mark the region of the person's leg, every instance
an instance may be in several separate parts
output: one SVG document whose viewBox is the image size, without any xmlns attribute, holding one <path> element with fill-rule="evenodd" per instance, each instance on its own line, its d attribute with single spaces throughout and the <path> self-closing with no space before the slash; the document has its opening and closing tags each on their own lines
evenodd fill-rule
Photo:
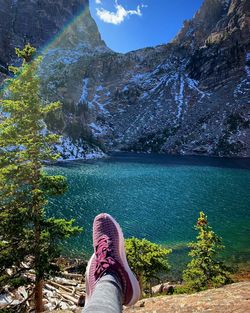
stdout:
<svg viewBox="0 0 250 313">
<path fill-rule="evenodd" d="M 91 297 L 85 308 L 83 309 L 82 313 L 122 313 L 122 289 L 121 285 L 119 281 L 115 276 L 110 274 L 106 274 L 98 281 Z"/>
<path fill-rule="evenodd" d="M 138 301 L 140 297 L 140 286 L 135 276 L 131 270 L 127 262 L 124 243 L 124 238 L 119 224 L 108 214 L 102 213 L 95 218 L 93 225 L 93 239 L 94 253 L 88 263 L 86 271 L 86 306 L 83 312 L 91 313 L 104 312 L 111 313 L 115 312 L 118 313 L 122 311 L 122 305 L 131 305 Z"/>
</svg>

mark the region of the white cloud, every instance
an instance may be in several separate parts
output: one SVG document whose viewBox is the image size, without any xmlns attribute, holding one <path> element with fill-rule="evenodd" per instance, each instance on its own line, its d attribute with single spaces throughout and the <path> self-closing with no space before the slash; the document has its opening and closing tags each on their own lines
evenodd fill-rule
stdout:
<svg viewBox="0 0 250 313">
<path fill-rule="evenodd" d="M 95 0 L 96 5 L 97 4 L 101 4 L 103 2 L 100 0 Z"/>
<path fill-rule="evenodd" d="M 116 10 L 115 12 L 109 11 L 103 8 L 97 8 L 96 11 L 99 18 L 103 21 L 107 23 L 111 23 L 112 24 L 117 25 L 121 23 L 128 17 L 131 15 L 143 16 L 142 15 L 141 8 L 146 7 L 143 5 L 138 5 L 136 9 L 137 10 L 126 10 L 122 5 L 118 4 L 117 0 L 115 0 L 115 5 L 114 5 Z M 101 0 L 96 0 L 96 2 L 99 1 L 101 2 Z"/>
</svg>

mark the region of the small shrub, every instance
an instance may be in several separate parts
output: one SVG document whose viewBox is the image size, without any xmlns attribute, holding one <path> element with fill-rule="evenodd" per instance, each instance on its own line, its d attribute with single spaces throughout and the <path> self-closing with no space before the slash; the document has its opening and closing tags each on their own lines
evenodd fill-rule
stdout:
<svg viewBox="0 0 250 313">
<path fill-rule="evenodd" d="M 186 294 L 191 292 L 189 287 L 185 285 L 177 285 L 174 290 L 174 294 Z"/>
<path fill-rule="evenodd" d="M 145 239 L 139 239 L 134 237 L 126 240 L 125 244 L 128 262 L 130 266 L 136 275 L 141 285 L 142 289 L 151 288 L 150 284 L 152 279 L 159 279 L 159 273 L 169 271 L 170 267 L 167 260 L 167 255 L 172 252 L 172 251 L 161 246 L 157 244 L 151 242 Z"/>
</svg>

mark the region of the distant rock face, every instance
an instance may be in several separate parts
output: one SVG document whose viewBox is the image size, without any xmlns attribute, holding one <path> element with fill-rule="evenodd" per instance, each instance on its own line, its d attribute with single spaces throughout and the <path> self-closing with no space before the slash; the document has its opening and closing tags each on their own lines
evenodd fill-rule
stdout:
<svg viewBox="0 0 250 313">
<path fill-rule="evenodd" d="M 78 36 L 77 40 L 83 42 L 90 43 L 94 46 L 99 45 L 104 45 L 101 39 L 95 23 L 89 15 L 88 8 L 88 0 L 4 0 L 0 0 L 0 61 L 2 65 L 10 63 L 15 57 L 15 47 L 22 47 L 27 43 L 29 43 L 36 47 L 41 47 L 49 41 L 52 37 L 60 32 L 63 28 L 68 23 L 83 11 L 87 11 L 85 20 L 79 26 L 79 31 L 74 35 Z"/>
<path fill-rule="evenodd" d="M 218 87 L 218 83 L 223 85 L 225 79 L 231 78 L 231 76 L 241 76 L 244 72 L 244 66 L 247 52 L 249 48 L 250 15 L 250 5 L 249 1 L 234 0 L 230 1 L 214 0 L 206 0 L 200 9 L 191 21 L 185 23 L 184 26 L 174 41 L 177 44 L 188 49 L 191 53 L 191 57 L 187 69 L 191 77 L 200 81 L 200 85 L 204 88 Z"/>
<path fill-rule="evenodd" d="M 228 10 L 230 0 L 204 0 L 204 1 L 201 7 L 196 13 L 192 19 L 184 21 L 183 27 L 182 28 L 174 39 L 173 42 L 190 50 L 194 50 L 204 45 L 206 39 L 211 33 L 214 29 L 217 23 L 224 17 Z"/>
<path fill-rule="evenodd" d="M 192 20 L 184 22 L 184 26 L 171 43 L 155 47 L 142 49 L 124 54 L 116 53 L 107 48 L 101 38 L 87 8 L 83 19 L 81 13 L 78 19 L 73 20 L 44 52 L 44 60 L 40 70 L 44 96 L 52 100 L 60 100 L 63 104 L 63 114 L 59 116 L 51 116 L 48 120 L 51 129 L 62 133 L 71 142 L 75 142 L 79 147 L 84 141 L 107 150 L 120 150 L 185 154 L 193 154 L 227 156 L 250 156 L 250 85 L 249 78 L 250 74 L 249 7 L 250 3 L 246 0 L 205 0 L 202 6 Z M 52 1 L 59 9 L 61 1 Z M 0 29 L 3 24 L 0 18 Z M 42 3 L 51 3 L 47 0 Z"/>
<path fill-rule="evenodd" d="M 25 44 L 29 43 L 43 53 L 52 57 L 53 53 L 55 54 L 56 69 L 60 68 L 60 57 L 63 57 L 63 62 L 68 62 L 88 50 L 90 54 L 95 49 L 107 49 L 105 44 L 100 35 L 95 22 L 90 15 L 89 10 L 89 0 L 0 0 L 0 82 L 4 80 L 8 74 L 8 65 L 16 62 L 15 47 L 22 48 Z M 69 137 L 67 133 L 67 127 L 61 145 L 61 147 L 57 149 L 62 152 L 63 157 L 67 159 L 100 157 L 105 154 L 95 144 L 93 138 L 91 142 L 85 132 L 84 138 L 80 138 L 82 134 L 79 126 L 79 134 L 76 141 L 74 136 Z M 56 98 L 61 100 L 65 106 L 69 105 L 68 99 L 70 95 L 63 100 L 61 96 L 62 87 L 56 91 Z M 54 117 L 52 130 L 55 130 L 60 121 L 60 117 Z M 73 86 L 77 85 L 81 86 L 82 78 L 77 82 L 72 82 Z M 53 80 L 48 83 L 48 87 L 57 83 Z M 55 65 L 51 64 L 52 68 Z"/>
</svg>

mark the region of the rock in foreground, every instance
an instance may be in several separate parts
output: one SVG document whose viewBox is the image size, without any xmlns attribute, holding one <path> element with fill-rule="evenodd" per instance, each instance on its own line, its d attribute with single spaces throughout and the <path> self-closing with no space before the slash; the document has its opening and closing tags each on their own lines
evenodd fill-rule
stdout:
<svg viewBox="0 0 250 313">
<path fill-rule="evenodd" d="M 200 313 L 200 312 L 204 313 L 208 312 L 211 313 L 231 313 L 229 312 L 245 313 L 250 312 L 250 282 L 241 282 L 221 287 L 223 288 L 212 289 L 202 292 L 189 295 L 162 296 L 154 298 L 145 299 L 140 301 L 133 307 L 124 310 L 124 312 L 129 313 L 139 312 L 148 313 L 194 313 L 192 312 Z"/>
</svg>

